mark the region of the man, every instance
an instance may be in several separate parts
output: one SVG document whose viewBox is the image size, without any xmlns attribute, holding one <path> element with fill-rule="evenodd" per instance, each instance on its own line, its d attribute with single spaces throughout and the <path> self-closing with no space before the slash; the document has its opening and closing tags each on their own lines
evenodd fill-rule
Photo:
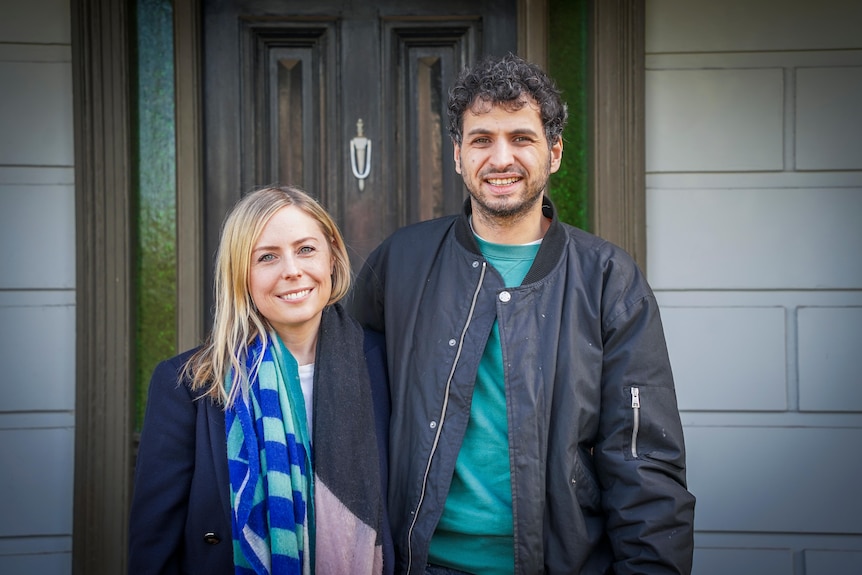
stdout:
<svg viewBox="0 0 862 575">
<path fill-rule="evenodd" d="M 511 55 L 464 71 L 449 94 L 449 122 L 456 167 L 470 193 L 463 214 L 415 224 L 397 231 L 372 253 L 357 282 L 353 309 L 361 322 L 386 334 L 391 390 L 389 509 L 398 557 L 396 571 L 410 574 L 463 573 L 573 574 L 690 573 L 692 555 L 694 498 L 686 489 L 682 430 L 657 302 L 637 266 L 624 250 L 559 221 L 546 194 L 549 176 L 560 167 L 567 110 L 554 84 L 539 68 Z"/>
</svg>

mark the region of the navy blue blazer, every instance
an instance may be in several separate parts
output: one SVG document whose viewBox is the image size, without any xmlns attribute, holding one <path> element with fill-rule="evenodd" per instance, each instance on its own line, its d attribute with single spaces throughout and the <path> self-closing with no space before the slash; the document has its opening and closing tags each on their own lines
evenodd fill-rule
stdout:
<svg viewBox="0 0 862 575">
<path fill-rule="evenodd" d="M 234 571 L 224 411 L 207 398 L 196 400 L 187 380 L 181 381 L 180 373 L 194 349 L 160 363 L 153 373 L 137 459 L 129 529 L 129 575 L 203 574 L 207 575 L 233 575 Z M 383 502 L 386 498 L 388 467 L 388 441 L 389 401 L 384 343 L 381 334 L 366 331 L 364 348 L 372 387 L 377 437 L 380 454 Z M 393 573 L 394 553 L 387 514 L 384 508 L 383 526 L 384 573 Z"/>
</svg>

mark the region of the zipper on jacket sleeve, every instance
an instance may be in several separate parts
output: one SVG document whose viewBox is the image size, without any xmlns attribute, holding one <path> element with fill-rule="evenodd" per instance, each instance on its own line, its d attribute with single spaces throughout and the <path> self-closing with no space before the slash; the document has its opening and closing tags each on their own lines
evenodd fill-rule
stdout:
<svg viewBox="0 0 862 575">
<path fill-rule="evenodd" d="M 633 421 L 631 445 L 631 451 L 632 457 L 637 458 L 637 438 L 639 430 L 639 413 L 640 407 L 639 388 L 635 387 L 631 387 L 631 406 L 633 413 Z"/>
</svg>

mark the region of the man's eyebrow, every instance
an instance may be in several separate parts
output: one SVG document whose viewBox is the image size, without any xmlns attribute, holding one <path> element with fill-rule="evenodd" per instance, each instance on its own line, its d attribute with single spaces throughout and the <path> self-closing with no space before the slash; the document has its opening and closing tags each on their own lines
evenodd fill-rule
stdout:
<svg viewBox="0 0 862 575">
<path fill-rule="evenodd" d="M 530 128 L 518 128 L 509 131 L 508 134 L 519 135 L 528 135 L 534 137 L 540 136 L 537 132 Z M 496 131 L 487 128 L 477 127 L 470 130 L 464 134 L 465 136 L 494 134 Z"/>
</svg>

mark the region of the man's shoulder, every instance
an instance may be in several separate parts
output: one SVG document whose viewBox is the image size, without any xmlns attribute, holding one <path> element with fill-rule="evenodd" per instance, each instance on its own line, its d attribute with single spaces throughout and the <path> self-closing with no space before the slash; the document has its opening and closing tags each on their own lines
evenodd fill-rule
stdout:
<svg viewBox="0 0 862 575">
<path fill-rule="evenodd" d="M 581 228 L 569 224 L 564 222 L 560 222 L 561 227 L 570 241 L 574 241 L 580 247 L 592 249 L 607 249 L 604 244 L 611 244 L 606 240 Z"/>
<path fill-rule="evenodd" d="M 422 238 L 430 235 L 444 235 L 452 226 L 459 216 L 455 215 L 449 215 L 410 224 L 400 228 L 391 234 L 390 238 L 398 240 Z"/>
<path fill-rule="evenodd" d="M 621 247 L 606 239 L 572 226 L 564 224 L 567 240 L 566 250 L 571 261 L 576 261 L 580 276 L 593 278 L 601 283 L 606 288 L 615 284 L 619 286 L 627 286 L 624 290 L 634 294 L 649 293 L 649 287 L 639 265 L 631 255 Z"/>
<path fill-rule="evenodd" d="M 437 247 L 444 239 L 452 228 L 458 217 L 453 215 L 441 217 L 412 224 L 400 228 L 394 232 L 381 244 L 380 248 L 391 255 L 394 253 L 405 254 L 411 257 L 420 257 L 424 251 L 436 251 Z"/>
<path fill-rule="evenodd" d="M 566 233 L 570 247 L 582 255 L 603 260 L 615 260 L 627 263 L 634 263 L 630 255 L 621 247 L 606 239 L 581 229 L 562 222 L 562 226 Z"/>
</svg>

